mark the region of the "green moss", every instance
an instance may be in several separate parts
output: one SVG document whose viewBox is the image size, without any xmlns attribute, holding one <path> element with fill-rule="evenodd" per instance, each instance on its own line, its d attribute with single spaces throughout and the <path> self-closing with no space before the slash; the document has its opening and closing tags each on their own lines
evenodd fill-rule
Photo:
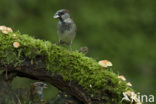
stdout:
<svg viewBox="0 0 156 104">
<path fill-rule="evenodd" d="M 121 81 L 118 77 L 118 75 L 109 70 L 105 70 L 100 67 L 95 59 L 89 58 L 82 54 L 75 51 L 71 52 L 64 48 L 50 43 L 50 42 L 37 39 L 35 39 L 27 35 L 22 35 L 18 32 L 15 33 L 10 33 L 6 35 L 1 33 L 0 34 L 0 65 L 13 65 L 14 67 L 19 66 L 26 60 L 31 60 L 32 64 L 36 64 L 36 70 L 39 65 L 37 66 L 41 60 L 43 63 L 45 68 L 51 72 L 51 76 L 54 72 L 56 72 L 63 76 L 64 80 L 68 80 L 69 81 L 73 80 L 77 82 L 80 85 L 89 93 L 91 97 L 101 97 L 106 100 L 107 100 L 108 104 L 118 104 L 122 98 L 122 93 L 128 90 L 133 90 L 127 86 L 125 81 Z M 13 45 L 14 42 L 19 42 L 20 46 L 16 49 Z M 17 34 L 14 37 L 13 34 Z"/>
</svg>

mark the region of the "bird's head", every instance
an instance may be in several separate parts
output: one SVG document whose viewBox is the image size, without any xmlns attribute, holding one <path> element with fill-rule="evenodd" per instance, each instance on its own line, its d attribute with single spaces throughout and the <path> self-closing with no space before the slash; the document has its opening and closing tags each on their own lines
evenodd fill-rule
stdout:
<svg viewBox="0 0 156 104">
<path fill-rule="evenodd" d="M 36 87 L 47 88 L 48 86 L 48 85 L 42 82 L 37 82 L 33 83 L 33 86 Z"/>
<path fill-rule="evenodd" d="M 64 9 L 60 9 L 62 10 L 59 10 L 55 13 L 54 18 L 57 19 L 57 18 L 60 19 L 65 20 L 71 18 L 71 17 L 68 10 Z"/>
</svg>

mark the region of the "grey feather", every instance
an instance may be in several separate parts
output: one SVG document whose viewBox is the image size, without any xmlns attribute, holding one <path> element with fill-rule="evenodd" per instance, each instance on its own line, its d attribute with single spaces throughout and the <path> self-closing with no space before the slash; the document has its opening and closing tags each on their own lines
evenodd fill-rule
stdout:
<svg viewBox="0 0 156 104">
<path fill-rule="evenodd" d="M 76 35 L 76 25 L 73 20 L 72 20 L 68 10 L 62 9 L 60 10 L 58 10 L 54 16 L 54 18 L 58 18 L 59 20 L 57 28 L 58 28 L 58 31 L 57 31 L 59 39 L 59 42 L 65 43 L 70 45 L 71 47 L 72 42 L 74 39 Z"/>
</svg>

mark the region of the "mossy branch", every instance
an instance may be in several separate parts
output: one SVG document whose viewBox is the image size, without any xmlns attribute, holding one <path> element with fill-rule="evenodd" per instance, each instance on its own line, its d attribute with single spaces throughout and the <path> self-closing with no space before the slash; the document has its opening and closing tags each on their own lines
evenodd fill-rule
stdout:
<svg viewBox="0 0 156 104">
<path fill-rule="evenodd" d="M 72 52 L 62 47 L 43 40 L 35 39 L 27 35 L 22 34 L 18 32 L 14 33 L 11 32 L 7 34 L 0 33 L 0 70 L 8 71 L 8 76 L 10 72 L 11 73 L 17 73 L 12 76 L 18 76 L 30 78 L 39 80 L 51 83 L 53 85 L 59 89 L 73 96 L 84 104 L 119 104 L 123 96 L 122 93 L 128 90 L 133 90 L 127 86 L 125 81 L 119 79 L 117 74 L 113 73 L 112 71 L 103 69 L 95 60 L 84 55 L 76 51 Z"/>
</svg>

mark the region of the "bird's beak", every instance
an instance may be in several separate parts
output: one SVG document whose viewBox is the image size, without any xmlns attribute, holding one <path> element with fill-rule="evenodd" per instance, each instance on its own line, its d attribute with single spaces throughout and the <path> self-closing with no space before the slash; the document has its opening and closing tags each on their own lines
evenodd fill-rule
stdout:
<svg viewBox="0 0 156 104">
<path fill-rule="evenodd" d="M 52 17 L 56 19 L 60 17 L 59 16 L 57 12 L 56 14 Z"/>
<path fill-rule="evenodd" d="M 43 88 L 47 88 L 49 86 L 46 84 L 44 84 Z"/>
</svg>

